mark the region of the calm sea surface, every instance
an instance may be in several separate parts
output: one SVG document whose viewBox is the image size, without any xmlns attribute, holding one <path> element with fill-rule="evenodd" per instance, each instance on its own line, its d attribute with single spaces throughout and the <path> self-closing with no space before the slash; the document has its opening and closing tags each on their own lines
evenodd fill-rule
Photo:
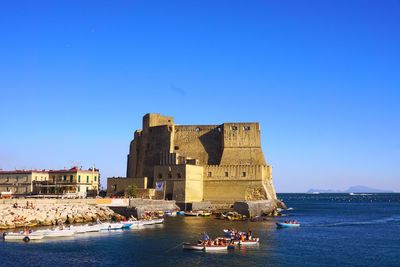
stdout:
<svg viewBox="0 0 400 267">
<path fill-rule="evenodd" d="M 0 266 L 75 266 L 79 265 L 94 266 L 263 266 L 400 266 L 400 194 L 379 194 L 351 196 L 347 194 L 322 194 L 318 195 L 300 194 L 280 194 L 279 196 L 292 210 L 286 211 L 287 219 L 297 219 L 303 224 L 300 229 L 276 229 L 274 218 L 261 222 L 231 222 L 208 218 L 186 217 L 167 218 L 164 225 L 146 227 L 139 230 L 119 231 L 78 235 L 70 238 L 37 241 L 28 243 L 16 242 L 0 242 Z M 260 246 L 252 248 L 248 247 L 229 252 L 208 253 L 182 250 L 180 244 L 185 241 L 197 240 L 202 232 L 206 232 L 211 236 L 221 236 L 222 229 L 232 227 L 243 230 L 251 229 L 253 233 L 261 238 Z"/>
</svg>

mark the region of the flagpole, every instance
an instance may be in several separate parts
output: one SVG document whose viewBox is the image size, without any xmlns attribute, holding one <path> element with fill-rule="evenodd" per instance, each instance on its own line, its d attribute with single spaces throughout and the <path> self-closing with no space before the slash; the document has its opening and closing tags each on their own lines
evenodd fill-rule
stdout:
<svg viewBox="0 0 400 267">
<path fill-rule="evenodd" d="M 164 181 L 163 185 L 164 189 L 163 187 L 164 195 L 163 199 L 165 200 L 166 194 L 166 181 Z"/>
</svg>

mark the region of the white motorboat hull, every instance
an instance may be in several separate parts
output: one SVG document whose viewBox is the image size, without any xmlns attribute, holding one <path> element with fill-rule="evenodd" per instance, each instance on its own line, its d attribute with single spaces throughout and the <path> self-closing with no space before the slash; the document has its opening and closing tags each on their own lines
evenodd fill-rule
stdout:
<svg viewBox="0 0 400 267">
<path fill-rule="evenodd" d="M 118 230 L 123 228 L 124 226 L 124 224 L 122 223 L 112 223 L 106 224 L 108 223 L 102 223 L 100 229 L 100 231 L 114 230 Z"/>
<path fill-rule="evenodd" d="M 75 231 L 78 234 L 86 233 L 91 232 L 99 232 L 102 225 L 98 224 L 94 225 L 90 225 L 76 226 L 71 226 L 71 230 Z"/>
<path fill-rule="evenodd" d="M 188 243 L 184 243 L 183 245 L 183 249 L 190 250 L 206 251 L 224 251 L 228 250 L 228 246 L 208 246 L 193 244 Z"/>
<path fill-rule="evenodd" d="M 258 245 L 259 243 L 258 238 L 257 240 L 247 241 L 249 240 L 241 241 L 234 241 L 234 244 L 243 246 L 252 245 Z"/>
<path fill-rule="evenodd" d="M 30 240 L 40 240 L 44 238 L 44 235 L 42 234 L 30 234 L 28 235 L 16 233 L 8 233 L 4 235 L 4 240 L 15 240 L 26 241 L 24 240 L 27 236 L 29 239 Z"/>
<path fill-rule="evenodd" d="M 74 235 L 75 233 L 75 231 L 73 230 L 48 230 L 43 232 L 44 237 L 48 238 L 57 237 L 69 237 Z"/>
</svg>

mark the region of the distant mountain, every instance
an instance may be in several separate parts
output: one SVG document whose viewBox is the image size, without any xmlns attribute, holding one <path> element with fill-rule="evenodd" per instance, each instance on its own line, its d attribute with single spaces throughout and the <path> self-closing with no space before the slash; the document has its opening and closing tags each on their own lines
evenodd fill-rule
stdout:
<svg viewBox="0 0 400 267">
<path fill-rule="evenodd" d="M 306 192 L 309 193 L 394 193 L 394 191 L 388 190 L 384 190 L 371 188 L 364 186 L 358 185 L 356 186 L 352 186 L 348 188 L 349 189 L 343 191 L 341 190 L 337 190 L 327 189 L 329 190 L 323 189 L 311 189 Z"/>
</svg>

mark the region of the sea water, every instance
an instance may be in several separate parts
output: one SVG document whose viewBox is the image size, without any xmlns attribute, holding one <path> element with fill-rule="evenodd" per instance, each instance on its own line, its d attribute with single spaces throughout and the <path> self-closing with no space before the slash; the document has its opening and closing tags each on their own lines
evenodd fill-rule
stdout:
<svg viewBox="0 0 400 267">
<path fill-rule="evenodd" d="M 400 194 L 376 194 L 360 195 L 338 194 L 278 194 L 292 210 L 284 211 L 285 217 L 271 218 L 266 221 L 254 222 L 232 222 L 219 220 L 212 217 L 184 217 L 166 218 L 164 225 L 147 226 L 140 229 L 113 231 L 78 235 L 69 238 L 49 239 L 27 243 L 19 242 L 0 242 L 0 265 L 5 266 L 178 266 L 340 266 L 400 266 Z M 246 231 L 251 229 L 254 236 L 260 237 L 260 245 L 252 247 L 243 247 L 233 251 L 213 252 L 185 251 L 180 247 L 183 241 L 196 241 L 204 231 L 211 237 L 222 236 L 222 229 L 233 228 Z M 276 229 L 275 221 L 296 220 L 301 221 L 301 227 L 297 229 Z"/>
</svg>

